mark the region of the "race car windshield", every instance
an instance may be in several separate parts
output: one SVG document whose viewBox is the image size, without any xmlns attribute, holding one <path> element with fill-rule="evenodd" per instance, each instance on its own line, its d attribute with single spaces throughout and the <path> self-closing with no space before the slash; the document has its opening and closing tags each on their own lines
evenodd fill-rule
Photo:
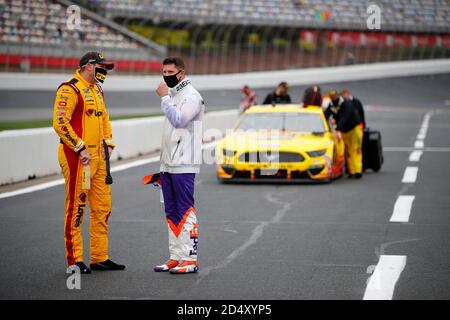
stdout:
<svg viewBox="0 0 450 320">
<path fill-rule="evenodd" d="M 278 130 L 302 132 L 318 132 L 322 133 L 325 132 L 325 127 L 322 118 L 319 114 L 305 113 L 283 112 L 285 113 L 249 113 L 244 116 L 238 126 L 238 129 L 245 130 Z"/>
</svg>

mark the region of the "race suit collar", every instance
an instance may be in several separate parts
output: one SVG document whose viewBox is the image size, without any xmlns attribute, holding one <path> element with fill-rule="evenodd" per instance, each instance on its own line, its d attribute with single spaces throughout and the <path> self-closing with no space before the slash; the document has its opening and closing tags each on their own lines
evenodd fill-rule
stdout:
<svg viewBox="0 0 450 320">
<path fill-rule="evenodd" d="M 337 108 L 340 108 L 343 102 L 345 101 L 343 97 L 341 96 L 340 95 L 338 105 L 333 107 Z"/>
<path fill-rule="evenodd" d="M 334 114 L 335 112 L 335 114 L 339 112 L 341 106 L 344 101 L 344 99 L 341 95 L 339 98 L 339 101 L 338 106 L 334 106 L 334 104 L 332 104 L 332 108 L 331 108 L 333 112 Z"/>
<path fill-rule="evenodd" d="M 75 74 L 75 78 L 81 82 L 84 86 L 88 87 L 92 87 L 95 85 L 93 84 L 92 84 L 85 80 L 80 73 L 78 69 Z"/>
<path fill-rule="evenodd" d="M 170 93 L 170 94 L 172 97 L 179 93 L 180 92 L 186 87 L 189 85 L 190 85 L 190 80 L 187 78 L 186 78 L 183 80 L 173 88 L 169 89 Z"/>
</svg>

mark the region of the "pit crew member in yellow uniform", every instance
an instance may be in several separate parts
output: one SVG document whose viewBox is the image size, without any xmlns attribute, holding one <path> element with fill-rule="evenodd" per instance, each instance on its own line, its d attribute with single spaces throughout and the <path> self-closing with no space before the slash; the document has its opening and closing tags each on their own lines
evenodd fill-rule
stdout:
<svg viewBox="0 0 450 320">
<path fill-rule="evenodd" d="M 332 116 L 336 122 L 336 130 L 342 133 L 342 137 L 344 141 L 345 147 L 347 169 L 349 178 L 353 178 L 360 179 L 362 176 L 362 153 L 363 131 L 363 124 L 357 110 L 349 100 L 346 100 L 338 94 L 336 90 L 332 90 L 328 93 L 331 101 L 330 106 L 325 111 L 326 118 L 328 119 Z"/>
</svg>

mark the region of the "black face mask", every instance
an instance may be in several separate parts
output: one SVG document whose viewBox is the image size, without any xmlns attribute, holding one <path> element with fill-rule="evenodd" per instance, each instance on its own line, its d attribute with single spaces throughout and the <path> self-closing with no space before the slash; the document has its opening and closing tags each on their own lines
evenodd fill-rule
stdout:
<svg viewBox="0 0 450 320">
<path fill-rule="evenodd" d="M 107 74 L 107 70 L 102 68 L 96 67 L 94 73 L 95 71 L 95 79 L 101 83 L 103 83 L 105 80 Z"/>
<path fill-rule="evenodd" d="M 168 87 L 172 88 L 176 86 L 180 81 L 176 76 L 181 72 L 181 70 L 176 73 L 176 74 L 168 76 L 163 76 L 164 80 Z"/>
</svg>

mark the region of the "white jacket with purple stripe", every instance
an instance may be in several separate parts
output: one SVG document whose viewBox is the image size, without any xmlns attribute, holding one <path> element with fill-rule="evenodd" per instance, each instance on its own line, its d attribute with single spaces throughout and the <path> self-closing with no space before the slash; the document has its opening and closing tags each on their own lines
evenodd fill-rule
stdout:
<svg viewBox="0 0 450 320">
<path fill-rule="evenodd" d="M 160 171 L 172 173 L 198 173 L 202 159 L 202 140 L 203 132 L 202 123 L 205 106 L 202 98 L 198 91 L 191 85 L 189 79 L 185 79 L 173 88 L 169 89 L 169 95 L 165 96 L 161 98 L 161 108 L 166 116 L 163 129 L 161 150 L 160 157 Z"/>
</svg>

